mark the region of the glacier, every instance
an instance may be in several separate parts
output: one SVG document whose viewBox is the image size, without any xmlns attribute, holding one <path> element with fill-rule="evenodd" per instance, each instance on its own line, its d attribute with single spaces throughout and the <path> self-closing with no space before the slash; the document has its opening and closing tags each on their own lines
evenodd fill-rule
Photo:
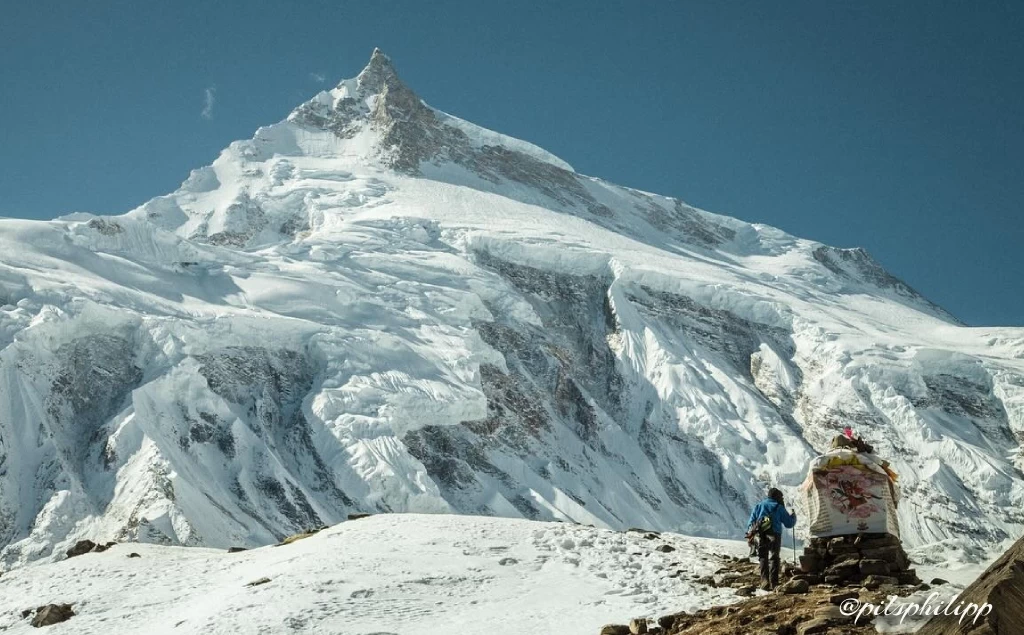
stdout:
<svg viewBox="0 0 1024 635">
<path fill-rule="evenodd" d="M 867 437 L 900 475 L 902 539 L 923 558 L 983 560 L 1024 530 L 1024 328 L 967 327 L 893 276 L 862 249 L 839 249 L 577 173 L 568 163 L 535 146 L 432 109 L 402 82 L 388 57 L 376 50 L 363 72 L 299 106 L 283 120 L 231 145 L 210 165 L 193 171 L 178 190 L 121 215 L 75 214 L 48 222 L 0 219 L 0 569 L 53 558 L 80 538 L 211 547 L 264 545 L 305 529 L 335 524 L 355 512 L 454 513 L 570 522 L 614 529 L 637 527 L 724 538 L 742 535 L 750 505 L 770 483 L 795 500 L 808 463 L 845 424 Z"/>
</svg>

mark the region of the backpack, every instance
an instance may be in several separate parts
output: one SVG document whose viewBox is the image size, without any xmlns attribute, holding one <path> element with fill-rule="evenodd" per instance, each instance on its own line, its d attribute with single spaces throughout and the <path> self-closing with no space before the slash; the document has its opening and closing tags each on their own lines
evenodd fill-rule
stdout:
<svg viewBox="0 0 1024 635">
<path fill-rule="evenodd" d="M 766 515 L 756 522 L 753 528 L 755 533 L 760 537 L 773 533 L 772 520 L 770 516 Z"/>
</svg>

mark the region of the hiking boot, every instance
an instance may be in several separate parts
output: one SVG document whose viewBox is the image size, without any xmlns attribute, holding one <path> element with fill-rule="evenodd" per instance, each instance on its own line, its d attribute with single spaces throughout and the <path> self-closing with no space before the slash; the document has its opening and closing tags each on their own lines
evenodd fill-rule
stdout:
<svg viewBox="0 0 1024 635">
<path fill-rule="evenodd" d="M 760 590 L 771 591 L 773 587 L 771 585 L 769 582 L 762 582 L 759 586 Z"/>
</svg>

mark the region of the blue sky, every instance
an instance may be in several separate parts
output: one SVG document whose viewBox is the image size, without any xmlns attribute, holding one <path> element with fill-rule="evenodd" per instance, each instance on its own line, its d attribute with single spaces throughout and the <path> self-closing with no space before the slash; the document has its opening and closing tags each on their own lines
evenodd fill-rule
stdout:
<svg viewBox="0 0 1024 635">
<path fill-rule="evenodd" d="M 839 246 L 863 246 L 895 274 L 970 324 L 1024 326 L 1024 2 L 758 0 L 729 2 L 494 2 L 149 1 L 64 2 L 7 0 L 0 13 L 0 216 L 47 218 L 73 211 L 119 213 L 178 186 L 192 168 L 209 163 L 222 147 L 275 120 L 323 87 L 357 73 L 377 45 L 390 55 L 402 76 L 428 103 L 485 126 L 537 143 L 572 163 L 578 171 L 642 189 L 679 197 L 694 205 Z"/>
</svg>

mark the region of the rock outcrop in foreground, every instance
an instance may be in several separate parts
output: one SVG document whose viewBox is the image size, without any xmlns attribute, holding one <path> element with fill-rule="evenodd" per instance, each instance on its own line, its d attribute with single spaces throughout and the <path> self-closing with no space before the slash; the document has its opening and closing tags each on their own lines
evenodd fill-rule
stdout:
<svg viewBox="0 0 1024 635">
<path fill-rule="evenodd" d="M 991 604 L 992 610 L 976 622 L 958 623 L 957 616 L 939 616 L 931 621 L 920 631 L 919 635 L 955 635 L 959 634 L 984 635 L 1024 635 L 1024 537 L 1022 537 L 1000 558 L 960 595 L 960 601 L 980 605 Z"/>
<path fill-rule="evenodd" d="M 920 591 L 929 592 L 929 586 L 920 582 L 898 540 L 891 536 L 868 535 L 858 540 L 855 536 L 815 539 L 810 543 L 801 559 L 803 570 L 794 568 L 787 562 L 783 562 L 783 581 L 774 593 L 755 595 L 759 580 L 757 563 L 743 558 L 730 558 L 714 575 L 701 578 L 696 582 L 710 586 L 733 588 L 738 596 L 749 598 L 733 604 L 661 616 L 656 619 L 634 618 L 629 625 L 607 625 L 601 631 L 601 635 L 730 635 L 738 633 L 765 635 L 808 635 L 817 634 L 846 635 L 875 632 L 875 616 L 850 609 L 851 603 L 858 608 L 866 603 L 876 606 L 885 606 L 893 596 L 902 598 Z"/>
</svg>

